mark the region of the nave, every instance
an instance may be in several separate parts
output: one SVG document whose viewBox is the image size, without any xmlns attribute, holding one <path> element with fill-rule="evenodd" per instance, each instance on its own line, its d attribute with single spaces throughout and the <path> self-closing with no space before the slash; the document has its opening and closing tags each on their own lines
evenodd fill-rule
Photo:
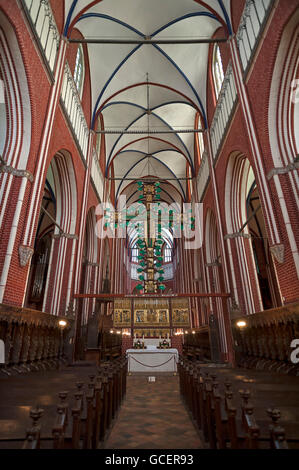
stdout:
<svg viewBox="0 0 299 470">
<path fill-rule="evenodd" d="M 0 431 L 2 448 L 101 449 L 152 447 L 206 449 L 281 449 L 298 447 L 299 311 L 299 39 L 299 0 L 0 0 Z"/>
</svg>

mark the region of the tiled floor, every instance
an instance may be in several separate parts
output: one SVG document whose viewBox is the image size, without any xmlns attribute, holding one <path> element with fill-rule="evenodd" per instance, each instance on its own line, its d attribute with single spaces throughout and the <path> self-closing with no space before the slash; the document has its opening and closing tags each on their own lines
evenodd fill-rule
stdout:
<svg viewBox="0 0 299 470">
<path fill-rule="evenodd" d="M 127 396 L 122 406 L 115 424 L 105 444 L 105 448 L 110 449 L 198 449 L 202 448 L 202 442 L 185 409 L 180 398 L 178 377 L 170 376 L 156 376 L 156 382 L 148 382 L 147 376 L 132 376 L 128 377 L 127 390 Z"/>
</svg>

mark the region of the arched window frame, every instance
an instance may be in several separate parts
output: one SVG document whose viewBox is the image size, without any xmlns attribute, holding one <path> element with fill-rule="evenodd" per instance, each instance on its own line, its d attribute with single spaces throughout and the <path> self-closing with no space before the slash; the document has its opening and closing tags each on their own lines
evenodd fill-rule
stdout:
<svg viewBox="0 0 299 470">
<path fill-rule="evenodd" d="M 200 155 L 200 159 L 202 159 L 203 154 L 205 150 L 205 147 L 203 133 L 198 133 L 198 139 Z M 199 129 L 202 129 L 201 124 L 199 124 Z"/>
<path fill-rule="evenodd" d="M 1 63 L 0 65 L 0 155 L 2 158 L 3 151 L 5 147 L 6 138 L 8 129 L 7 122 L 6 102 L 5 95 L 5 84 L 3 79 L 2 81 Z"/>
<path fill-rule="evenodd" d="M 138 259 L 139 253 L 139 249 L 137 244 L 135 243 L 131 250 L 131 262 L 136 263 L 140 262 L 139 261 Z"/>
<path fill-rule="evenodd" d="M 172 249 L 170 245 L 167 244 L 169 243 L 165 243 L 164 245 L 163 256 L 164 263 L 171 263 L 172 261 Z"/>
<path fill-rule="evenodd" d="M 80 99 L 82 99 L 85 74 L 84 53 L 84 51 L 82 46 L 81 43 L 78 47 L 77 51 L 75 67 L 74 74 L 74 79 L 76 86 Z"/>
<path fill-rule="evenodd" d="M 213 53 L 212 72 L 213 77 L 214 87 L 216 98 L 218 100 L 224 79 L 224 73 L 222 60 L 221 56 L 221 52 L 218 44 L 215 44 Z"/>
<path fill-rule="evenodd" d="M 102 136 L 99 132 L 96 136 L 96 151 L 98 158 L 100 154 L 101 142 L 101 138 Z M 101 129 L 101 124 L 100 117 L 98 117 L 97 124 L 97 131 L 100 131 Z"/>
<path fill-rule="evenodd" d="M 199 150 L 198 160 L 198 164 L 200 165 L 205 149 L 205 147 L 204 136 L 202 132 L 198 133 L 197 132 L 198 152 Z M 200 117 L 199 115 L 198 122 L 198 130 L 202 130 L 203 128 L 202 122 Z"/>
</svg>

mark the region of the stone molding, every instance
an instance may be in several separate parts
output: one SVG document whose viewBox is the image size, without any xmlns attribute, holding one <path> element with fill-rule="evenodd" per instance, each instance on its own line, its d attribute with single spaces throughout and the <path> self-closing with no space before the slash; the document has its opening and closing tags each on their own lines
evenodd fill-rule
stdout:
<svg viewBox="0 0 299 470">
<path fill-rule="evenodd" d="M 58 234 L 54 234 L 53 233 L 52 238 L 56 240 L 57 239 L 64 238 L 73 240 L 75 240 L 73 239 L 78 240 L 78 235 L 74 234 L 62 233 Z"/>
<path fill-rule="evenodd" d="M 240 238 L 250 239 L 251 238 L 250 234 L 245 234 L 242 232 L 237 232 L 235 233 L 227 234 L 224 236 L 224 240 Z"/>
<path fill-rule="evenodd" d="M 34 181 L 34 176 L 27 170 L 16 169 L 11 166 L 7 165 L 5 161 L 4 161 L 2 157 L 0 157 L 0 173 L 7 173 L 17 177 L 24 177 L 28 179 L 31 183 Z"/>
<path fill-rule="evenodd" d="M 26 266 L 31 259 L 32 256 L 34 252 L 33 248 L 32 248 L 28 246 L 20 245 L 19 248 L 19 256 L 20 266 L 22 267 L 26 267 Z"/>
<path fill-rule="evenodd" d="M 297 159 L 292 163 L 291 163 L 285 167 L 279 167 L 271 169 L 267 175 L 267 179 L 270 180 L 271 180 L 273 176 L 278 175 L 284 175 L 292 171 L 299 169 L 299 160 Z"/>
<path fill-rule="evenodd" d="M 215 262 L 207 263 L 206 262 L 206 267 L 220 267 L 221 265 L 222 264 L 218 261 L 213 261 Z"/>
<path fill-rule="evenodd" d="M 279 264 L 283 264 L 284 262 L 285 248 L 284 244 L 280 244 L 278 245 L 272 246 L 271 245 L 270 250 L 272 254 L 275 258 Z"/>
</svg>

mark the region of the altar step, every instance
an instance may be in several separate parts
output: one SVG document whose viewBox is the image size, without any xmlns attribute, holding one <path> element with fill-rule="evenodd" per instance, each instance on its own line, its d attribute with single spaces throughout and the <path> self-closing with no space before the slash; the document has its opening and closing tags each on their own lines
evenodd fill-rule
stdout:
<svg viewBox="0 0 299 470">
<path fill-rule="evenodd" d="M 202 440 L 192 422 L 180 398 L 179 385 L 179 380 L 177 376 L 156 375 L 156 382 L 148 382 L 148 374 L 128 376 L 127 387 L 127 394 L 119 413 L 118 417 L 104 445 L 105 449 L 199 449 L 203 448 Z"/>
</svg>

